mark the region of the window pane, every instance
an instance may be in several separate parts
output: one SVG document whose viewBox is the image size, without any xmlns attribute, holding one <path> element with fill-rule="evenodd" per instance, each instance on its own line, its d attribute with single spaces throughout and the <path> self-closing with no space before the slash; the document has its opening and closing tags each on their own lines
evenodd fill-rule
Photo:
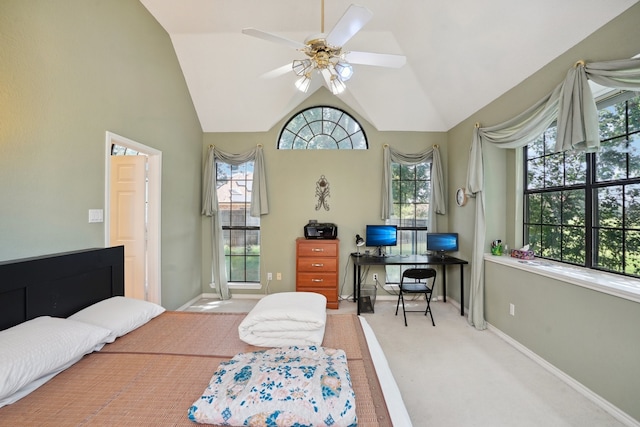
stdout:
<svg viewBox="0 0 640 427">
<path fill-rule="evenodd" d="M 416 179 L 415 170 L 416 170 L 415 166 L 411 165 L 401 165 L 400 168 L 400 179 L 403 180 L 410 180 L 412 181 Z"/>
<path fill-rule="evenodd" d="M 565 198 L 563 206 L 563 224 L 575 226 L 579 225 L 584 227 L 585 223 L 585 194 L 584 190 L 574 190 L 570 191 L 565 191 L 563 194 Z"/>
<path fill-rule="evenodd" d="M 351 138 L 354 150 L 355 149 L 366 149 L 367 147 L 367 142 L 363 132 L 361 131 L 356 132 L 358 133 L 353 134 Z"/>
<path fill-rule="evenodd" d="M 290 149 L 293 147 L 293 143 L 295 136 L 294 134 L 287 130 L 284 130 L 280 138 L 279 145 L 280 150 L 281 149 Z"/>
<path fill-rule="evenodd" d="M 430 190 L 430 181 L 416 181 L 416 194 L 415 203 L 422 204 L 426 204 L 429 202 Z"/>
<path fill-rule="evenodd" d="M 559 227 L 555 226 L 542 226 L 542 247 L 541 252 L 544 257 L 555 259 L 559 260 L 561 256 L 561 232 Z"/>
<path fill-rule="evenodd" d="M 527 213 L 526 222 L 540 224 L 542 221 L 542 198 L 541 194 L 530 194 L 526 196 L 527 204 Z"/>
<path fill-rule="evenodd" d="M 636 178 L 640 177 L 640 133 L 637 133 L 630 136 L 628 144 L 629 162 L 629 178 Z"/>
<path fill-rule="evenodd" d="M 622 272 L 622 250 L 623 244 L 622 231 L 620 230 L 606 229 L 598 229 L 595 248 L 595 258 L 594 262 L 595 266 L 608 270 L 618 272 Z"/>
<path fill-rule="evenodd" d="M 622 221 L 622 193 L 622 186 L 612 186 L 595 190 L 594 203 L 594 208 L 595 212 L 594 219 L 595 224 L 599 227 L 619 228 L 623 226 Z"/>
<path fill-rule="evenodd" d="M 420 227 L 427 227 L 427 223 L 429 207 L 429 204 L 415 204 L 415 226 Z"/>
<path fill-rule="evenodd" d="M 553 192 L 551 193 L 546 193 L 542 194 L 542 224 L 561 224 L 561 192 Z"/>
<path fill-rule="evenodd" d="M 544 188 L 544 157 L 538 157 L 540 158 L 533 159 L 527 162 L 527 173 L 528 189 L 539 189 Z"/>
<path fill-rule="evenodd" d="M 598 165 L 596 169 L 596 180 L 599 182 L 626 178 L 626 150 L 627 152 L 626 140 L 623 136 L 609 141 L 603 142 L 600 147 L 600 151 L 596 155 L 596 161 Z"/>
<path fill-rule="evenodd" d="M 544 146 L 546 154 L 554 153 L 555 149 L 557 134 L 557 127 L 552 125 L 544 134 Z"/>
<path fill-rule="evenodd" d="M 313 138 L 308 145 L 307 149 L 336 149 L 338 148 L 335 140 L 327 135 L 322 134 Z"/>
<path fill-rule="evenodd" d="M 628 101 L 628 132 L 630 133 L 640 131 L 640 95 L 638 95 Z"/>
<path fill-rule="evenodd" d="M 569 185 L 584 184 L 586 180 L 586 171 L 587 167 L 586 160 L 586 155 L 582 153 L 575 154 L 565 153 L 565 185 Z"/>
<path fill-rule="evenodd" d="M 400 188 L 401 189 L 400 196 L 400 203 L 405 204 L 415 202 L 416 182 L 414 181 L 400 181 Z"/>
<path fill-rule="evenodd" d="M 621 104 L 615 104 L 599 110 L 599 118 L 600 140 L 606 140 L 614 136 L 619 135 L 625 130 L 625 108 L 624 103 Z"/>
<path fill-rule="evenodd" d="M 564 183 L 563 177 L 564 179 L 564 157 L 563 153 L 558 153 L 546 157 L 545 178 L 545 187 L 553 187 L 562 186 Z"/>
<path fill-rule="evenodd" d="M 636 229 L 640 230 L 640 184 L 633 184 L 625 186 L 625 227 L 629 229 Z"/>
<path fill-rule="evenodd" d="M 538 225 L 530 225 L 527 229 L 527 235 L 525 239 L 527 245 L 529 243 L 529 249 L 533 251 L 536 256 L 541 256 L 542 252 L 541 253 L 542 231 L 542 227 Z"/>
<path fill-rule="evenodd" d="M 562 238 L 562 243 L 563 249 L 562 260 L 568 262 L 581 265 L 585 265 L 586 254 L 585 247 L 585 229 L 576 227 L 563 227 Z"/>
<path fill-rule="evenodd" d="M 636 276 L 640 276 L 640 231 L 629 231 L 626 233 L 625 250 L 625 273 Z"/>
<path fill-rule="evenodd" d="M 246 278 L 242 281 L 251 282 L 260 282 L 259 260 L 259 256 L 246 256 Z"/>
</svg>

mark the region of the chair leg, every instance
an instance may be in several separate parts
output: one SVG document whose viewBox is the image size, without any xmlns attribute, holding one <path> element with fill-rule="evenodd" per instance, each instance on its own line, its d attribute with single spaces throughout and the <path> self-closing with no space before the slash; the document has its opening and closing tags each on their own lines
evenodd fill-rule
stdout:
<svg viewBox="0 0 640 427">
<path fill-rule="evenodd" d="M 407 322 L 405 306 L 404 302 L 404 298 L 402 296 L 402 304 L 403 312 L 405 327 L 409 326 L 408 325 Z"/>
<path fill-rule="evenodd" d="M 401 292 L 400 294 L 399 292 L 397 303 L 395 315 L 397 316 L 400 302 L 400 300 L 402 296 Z"/>
<path fill-rule="evenodd" d="M 434 322 L 432 310 L 430 306 L 431 294 L 425 294 L 425 295 L 427 303 L 427 307 L 425 311 L 425 316 L 427 316 L 427 314 L 430 314 L 432 322 L 432 324 L 435 328 L 435 322 Z"/>
</svg>

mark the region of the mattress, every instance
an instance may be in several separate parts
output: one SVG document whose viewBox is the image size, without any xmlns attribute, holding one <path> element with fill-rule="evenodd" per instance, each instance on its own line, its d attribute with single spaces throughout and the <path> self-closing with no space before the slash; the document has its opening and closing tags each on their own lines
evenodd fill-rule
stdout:
<svg viewBox="0 0 640 427">
<path fill-rule="evenodd" d="M 90 354 L 20 401 L 0 409 L 0 420 L 8 425 L 189 425 L 194 425 L 187 417 L 187 410 L 202 393 L 219 364 L 238 353 L 263 349 L 246 344 L 238 338 L 237 327 L 246 314 L 238 313 L 214 313 L 165 312 L 140 328 L 107 345 L 99 352 Z M 356 400 L 358 426 L 392 426 L 391 421 L 362 326 L 357 316 L 352 314 L 328 315 L 323 346 L 343 349 L 346 354 Z"/>
</svg>

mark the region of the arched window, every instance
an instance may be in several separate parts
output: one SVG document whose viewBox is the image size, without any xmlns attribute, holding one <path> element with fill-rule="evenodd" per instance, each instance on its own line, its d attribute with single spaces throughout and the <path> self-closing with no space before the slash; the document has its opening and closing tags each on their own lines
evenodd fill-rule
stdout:
<svg viewBox="0 0 640 427">
<path fill-rule="evenodd" d="M 306 150 L 329 149 L 368 149 L 368 143 L 364 131 L 357 120 L 344 111 L 333 107 L 323 106 L 319 106 L 306 109 L 298 113 L 287 122 L 280 134 L 278 141 L 278 149 L 297 149 Z"/>
</svg>

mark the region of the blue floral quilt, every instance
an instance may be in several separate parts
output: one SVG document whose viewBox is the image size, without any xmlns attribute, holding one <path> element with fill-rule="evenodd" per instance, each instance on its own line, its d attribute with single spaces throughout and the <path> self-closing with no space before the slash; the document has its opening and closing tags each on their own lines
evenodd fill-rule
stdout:
<svg viewBox="0 0 640 427">
<path fill-rule="evenodd" d="M 317 346 L 293 346 L 239 354 L 233 357 L 230 361 L 221 363 L 203 394 L 188 411 L 189 418 L 194 422 L 233 426 L 282 426 L 291 427 L 314 426 L 357 426 L 355 397 L 344 351 Z"/>
</svg>

